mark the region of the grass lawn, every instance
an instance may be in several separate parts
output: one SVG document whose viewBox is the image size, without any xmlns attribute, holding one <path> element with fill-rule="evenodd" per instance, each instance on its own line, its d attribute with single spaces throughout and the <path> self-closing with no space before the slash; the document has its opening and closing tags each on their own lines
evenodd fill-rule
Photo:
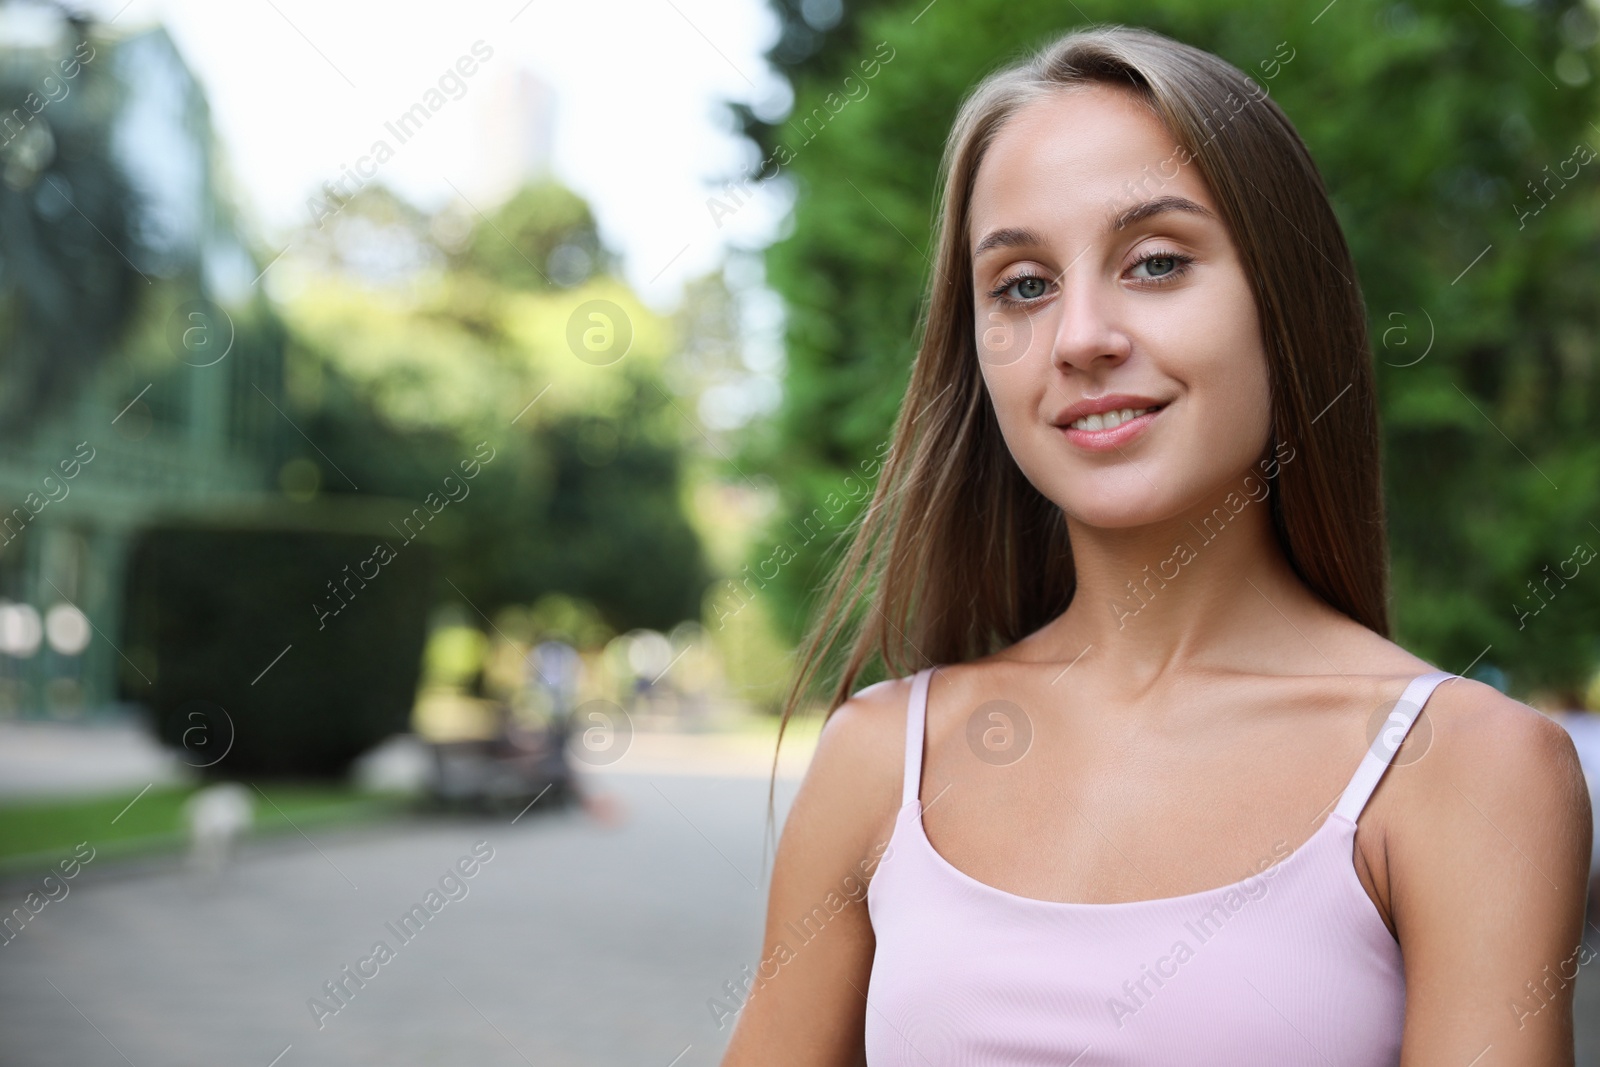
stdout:
<svg viewBox="0 0 1600 1067">
<path fill-rule="evenodd" d="M 25 873 L 32 867 L 50 868 L 57 860 L 71 855 L 76 844 L 87 841 L 99 856 L 184 848 L 186 841 L 183 804 L 197 786 L 164 786 L 86 797 L 12 800 L 0 801 L 0 875 Z M 340 784 L 266 781 L 249 790 L 256 801 L 251 836 L 295 832 L 315 826 L 383 818 L 406 808 L 406 797 L 365 793 Z"/>
</svg>

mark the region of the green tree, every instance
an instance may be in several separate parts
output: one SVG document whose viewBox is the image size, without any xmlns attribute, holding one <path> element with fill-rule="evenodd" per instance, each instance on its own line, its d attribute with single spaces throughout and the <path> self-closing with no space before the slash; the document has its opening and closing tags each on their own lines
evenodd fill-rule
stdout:
<svg viewBox="0 0 1600 1067">
<path fill-rule="evenodd" d="M 1596 434 L 1597 176 L 1600 162 L 1576 163 L 1600 143 L 1595 15 L 1580 2 L 1558 0 L 1464 8 L 1447 0 L 1346 0 L 1318 11 L 1254 0 L 1218 7 L 1181 0 L 1157 0 L 1139 8 L 1088 0 L 1057 8 L 996 2 L 851 4 L 832 25 L 804 17 L 827 4 L 775 2 L 785 30 L 768 56 L 795 87 L 792 114 L 770 124 L 737 107 L 742 126 L 768 159 L 783 145 L 793 158 L 782 170 L 798 189 L 793 231 L 767 251 L 768 277 L 786 301 L 788 370 L 780 416 L 746 443 L 742 464 L 771 473 L 783 491 L 780 540 L 886 438 L 909 368 L 928 261 L 938 155 L 963 94 L 990 70 L 1069 29 L 1092 22 L 1136 22 L 1221 55 L 1263 83 L 1295 122 L 1322 170 L 1357 260 L 1378 362 L 1399 641 L 1450 670 L 1498 663 L 1516 690 L 1581 682 L 1600 659 L 1600 565 L 1573 570 L 1580 541 L 1600 550 L 1600 434 Z M 768 585 L 780 624 L 797 635 L 826 557 L 822 540 Z M 858 100 L 836 104 L 881 41 L 894 52 Z"/>
<path fill-rule="evenodd" d="M 592 602 L 612 628 L 663 627 L 697 616 L 708 568 L 682 502 L 682 419 L 673 409 L 661 373 L 674 342 L 673 329 L 609 274 L 589 272 L 563 286 L 538 284 L 523 251 L 545 266 L 594 234 L 588 209 L 570 192 L 546 182 L 526 187 L 456 242 L 456 254 L 437 243 L 438 220 L 396 205 L 393 195 L 377 186 L 361 189 L 314 241 L 339 252 L 334 273 L 318 274 L 285 309 L 292 335 L 287 390 L 308 434 L 323 451 L 302 454 L 321 492 L 377 495 L 422 506 L 430 493 L 446 496 L 443 480 L 454 473 L 458 500 L 444 505 L 422 538 L 435 548 L 442 576 L 483 613 L 557 592 Z M 415 243 L 403 257 L 419 269 L 411 281 L 360 279 L 362 234 L 390 251 Z M 583 348 L 585 331 L 609 330 L 614 350 L 594 355 Z M 405 528 L 403 508 L 390 518 L 409 535 L 421 522 Z M 479 458 L 471 480 L 458 468 Z M 597 252 L 588 262 L 604 266 L 610 257 Z M 506 258 L 490 251 L 497 240 L 508 249 Z M 440 597 L 457 595 L 441 583 Z"/>
<path fill-rule="evenodd" d="M 492 220 L 474 226 L 452 260 L 454 268 L 479 273 L 508 288 L 550 290 L 570 286 L 598 272 L 612 271 L 617 265 L 616 257 L 602 246 L 592 211 L 585 200 L 553 179 L 543 178 L 525 185 L 493 212 Z"/>
<path fill-rule="evenodd" d="M 6 46 L 6 63 L 0 67 L 0 332 L 6 339 L 5 359 L 0 362 L 0 434 L 17 439 L 75 393 L 125 334 L 136 312 L 137 290 L 148 282 L 129 255 L 156 269 L 135 232 L 139 206 L 131 186 L 113 159 L 111 128 L 121 102 L 110 64 L 108 44 L 92 39 L 89 21 L 61 12 L 62 40 L 34 48 Z M 0 3 L 0 16 L 22 5 Z"/>
</svg>

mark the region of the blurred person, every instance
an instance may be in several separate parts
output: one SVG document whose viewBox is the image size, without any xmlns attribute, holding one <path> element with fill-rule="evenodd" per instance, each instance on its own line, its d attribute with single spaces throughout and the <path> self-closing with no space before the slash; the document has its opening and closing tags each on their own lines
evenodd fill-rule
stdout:
<svg viewBox="0 0 1600 1067">
<path fill-rule="evenodd" d="M 946 144 L 924 326 L 884 470 L 798 664 L 784 720 L 824 682 L 830 713 L 783 830 L 772 875 L 761 958 L 723 1060 L 725 1067 L 1096 1064 L 1487 1064 L 1572 1064 L 1572 982 L 1555 978 L 1581 937 L 1592 816 L 1579 759 L 1568 736 L 1532 708 L 1418 658 L 1392 642 L 1373 355 L 1355 265 L 1317 168 L 1286 114 L 1241 71 L 1214 55 L 1140 28 L 1099 25 L 1064 36 L 989 76 L 965 98 Z M 857 690 L 867 670 L 889 679 Z"/>
<path fill-rule="evenodd" d="M 581 657 L 573 646 L 558 639 L 548 639 L 539 643 L 529 650 L 525 658 L 525 684 L 530 688 L 539 688 L 547 691 L 553 715 L 560 716 L 568 714 L 575 703 L 581 677 L 582 665 Z"/>
<path fill-rule="evenodd" d="M 252 795 L 244 786 L 234 782 L 222 782 L 202 787 L 185 800 L 183 808 L 190 842 L 189 861 L 193 868 L 215 876 L 225 869 L 234 853 L 238 841 L 250 828 L 253 822 L 254 802 Z"/>
</svg>

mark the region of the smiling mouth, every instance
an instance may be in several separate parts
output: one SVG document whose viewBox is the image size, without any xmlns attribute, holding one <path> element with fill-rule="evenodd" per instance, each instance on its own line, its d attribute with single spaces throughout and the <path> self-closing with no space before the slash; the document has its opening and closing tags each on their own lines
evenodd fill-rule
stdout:
<svg viewBox="0 0 1600 1067">
<path fill-rule="evenodd" d="M 1068 424 L 1068 428 L 1081 431 L 1101 431 L 1113 429 L 1137 417 L 1160 410 L 1161 405 L 1143 408 L 1123 409 L 1085 416 Z"/>
</svg>

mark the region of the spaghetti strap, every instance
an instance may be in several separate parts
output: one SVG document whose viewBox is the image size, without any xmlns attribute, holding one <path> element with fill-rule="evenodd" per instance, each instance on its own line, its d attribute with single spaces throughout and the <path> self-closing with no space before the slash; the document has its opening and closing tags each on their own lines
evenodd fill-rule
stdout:
<svg viewBox="0 0 1600 1067">
<path fill-rule="evenodd" d="M 929 667 L 919 671 L 914 675 L 907 708 L 906 743 L 904 763 L 902 799 L 902 808 L 910 803 L 919 796 L 926 709 L 926 698 L 933 668 Z"/>
<path fill-rule="evenodd" d="M 1407 733 L 1419 716 L 1423 706 L 1440 683 L 1458 676 L 1442 671 L 1421 674 L 1409 683 L 1370 745 L 1351 780 L 1342 794 L 1334 813 L 1352 823 L 1356 822 Z"/>
<path fill-rule="evenodd" d="M 920 794 L 925 746 L 933 758 L 928 708 L 933 667 L 896 680 L 896 690 L 907 692 L 903 803 L 865 895 L 874 944 L 863 1042 L 869 1067 L 929 1067 L 930 1063 L 1028 1067 L 1044 1063 L 1171 1064 L 1180 1060 L 1198 1067 L 1264 1063 L 1391 1067 L 1401 1062 L 1407 991 L 1402 947 L 1360 880 L 1350 846 L 1360 812 L 1436 685 L 1456 677 L 1438 671 L 1400 682 L 1403 692 L 1337 804 L 1311 840 L 1273 864 L 1268 888 L 1258 874 L 1239 882 L 1176 896 L 1093 904 L 1019 895 L 968 874 L 945 858 L 927 837 Z M 796 936 L 814 936 L 811 916 L 789 925 Z"/>
</svg>

